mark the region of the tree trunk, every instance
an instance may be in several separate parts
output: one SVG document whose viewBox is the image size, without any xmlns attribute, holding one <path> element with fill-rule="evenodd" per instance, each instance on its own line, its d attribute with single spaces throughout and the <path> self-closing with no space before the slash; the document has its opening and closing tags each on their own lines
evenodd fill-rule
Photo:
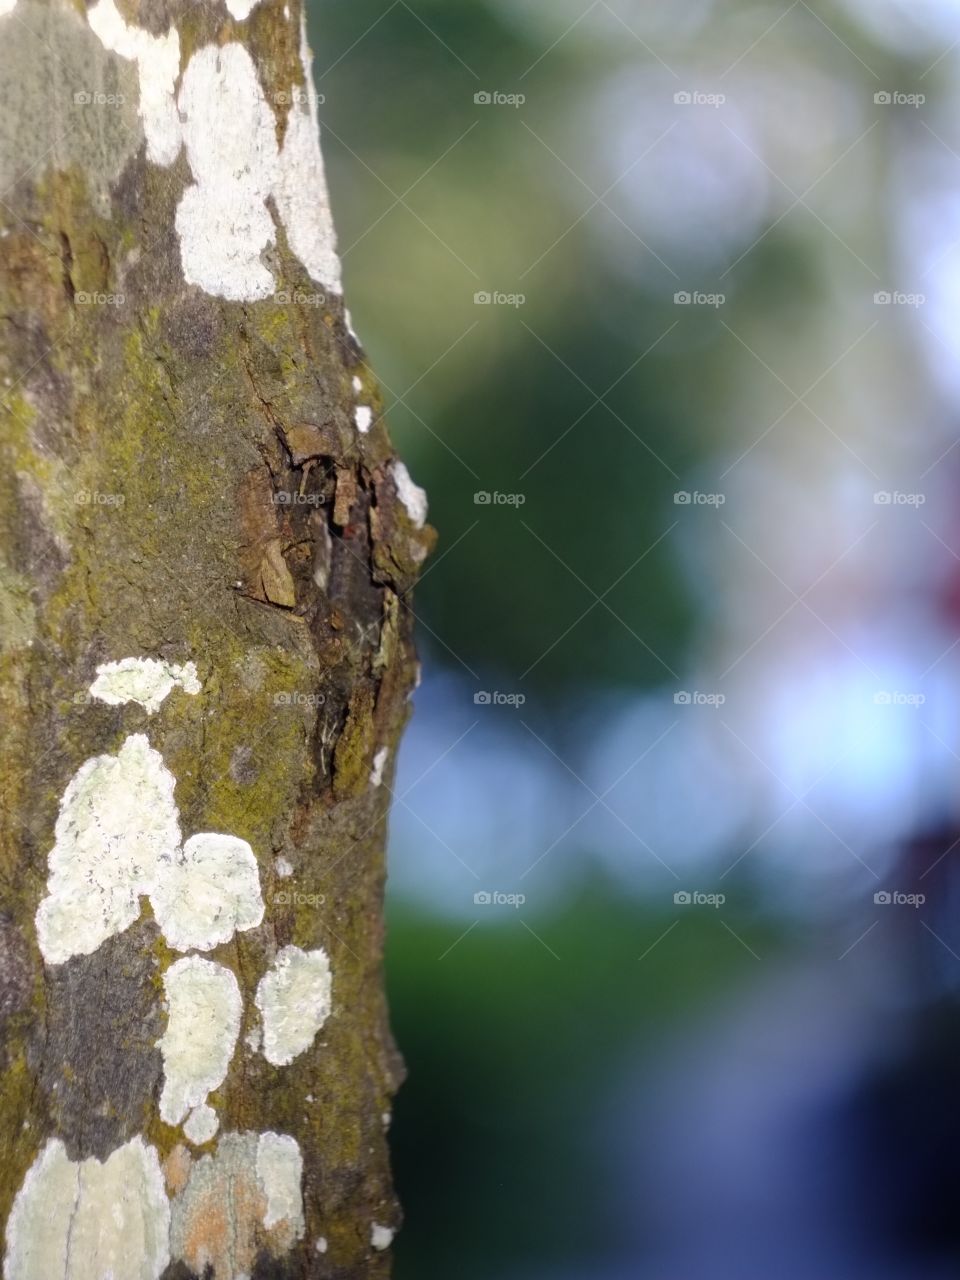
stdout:
<svg viewBox="0 0 960 1280">
<path fill-rule="evenodd" d="M 394 756 L 415 674 L 407 593 L 431 543 L 422 496 L 391 452 L 374 384 L 342 304 L 300 0 L 0 0 L 0 259 L 0 726 L 0 1218 L 5 1224 L 5 1280 L 155 1280 L 386 1276 L 397 1217 L 384 1134 L 402 1069 L 388 1029 L 381 973 L 385 818 Z"/>
</svg>

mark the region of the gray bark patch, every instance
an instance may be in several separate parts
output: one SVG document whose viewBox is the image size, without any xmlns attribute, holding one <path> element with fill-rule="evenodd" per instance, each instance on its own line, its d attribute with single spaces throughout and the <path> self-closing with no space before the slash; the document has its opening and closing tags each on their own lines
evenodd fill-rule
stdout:
<svg viewBox="0 0 960 1280">
<path fill-rule="evenodd" d="M 19 929 L 8 920 L 0 919 L 0 1020 L 26 1009 L 31 996 L 34 973 L 31 963 L 30 951 Z"/>
<path fill-rule="evenodd" d="M 144 921 L 101 945 L 95 952 L 46 969 L 48 1000 L 48 1037 L 41 1083 L 47 1096 L 55 1133 L 63 1140 L 72 1161 L 94 1156 L 102 1160 L 145 1127 L 163 1066 L 156 1043 L 163 1030 L 164 1019 L 155 983 L 156 961 L 148 949 L 156 927 Z"/>
<path fill-rule="evenodd" d="M 135 65 L 106 50 L 75 9 L 62 4 L 44 5 L 32 0 L 20 0 L 14 12 L 0 19 L 0 82 L 4 87 L 4 109 L 0 116 L 0 186 L 7 190 L 23 179 L 35 183 L 46 169 L 80 168 L 91 187 L 103 194 L 141 145 L 144 132 L 138 115 L 139 85 Z"/>
</svg>

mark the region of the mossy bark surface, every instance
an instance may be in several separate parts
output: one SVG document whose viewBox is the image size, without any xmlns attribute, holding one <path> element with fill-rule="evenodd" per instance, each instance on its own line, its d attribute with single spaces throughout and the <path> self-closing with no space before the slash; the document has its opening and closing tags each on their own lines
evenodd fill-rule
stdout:
<svg viewBox="0 0 960 1280">
<path fill-rule="evenodd" d="M 290 251 L 282 224 L 264 258 L 278 284 L 275 296 L 256 302 L 223 301 L 185 282 L 175 227 L 176 206 L 191 178 L 184 154 L 166 168 L 148 162 L 138 115 L 136 65 L 108 51 L 90 33 L 82 0 L 22 0 L 1 20 L 0 59 L 8 120 L 0 129 L 0 1119 L 0 1224 L 45 1142 L 60 1138 L 71 1160 L 102 1159 L 138 1135 L 157 1150 L 171 1193 L 224 1135 L 270 1131 L 295 1137 L 303 1156 L 304 1234 L 282 1254 L 255 1232 L 254 1277 L 381 1277 L 389 1274 L 389 1251 L 371 1247 L 371 1226 L 397 1227 L 384 1124 L 402 1069 L 390 1035 L 382 983 L 384 840 L 391 768 L 415 676 L 408 594 L 433 535 L 415 526 L 398 495 L 376 387 L 336 293 L 324 293 Z M 244 1022 L 225 1082 L 210 1099 L 219 1116 L 219 1136 L 197 1148 L 159 1118 L 164 971 L 174 959 L 144 899 L 140 921 L 92 953 L 46 965 L 35 929 L 61 796 L 80 765 L 143 732 L 174 776 L 182 833 L 226 832 L 248 841 L 257 856 L 265 919 L 208 954 L 236 974 L 244 999 Z M 158 33 L 178 27 L 182 68 L 202 45 L 239 41 L 249 51 L 284 134 L 283 92 L 302 79 L 299 0 L 261 0 L 243 24 L 232 20 L 221 0 L 128 0 L 118 6 L 128 22 Z M 311 1049 L 286 1066 L 271 1066 L 257 1046 L 256 986 L 282 947 L 326 950 L 333 974 L 333 1010 Z M 88 696 L 98 665 L 132 656 L 195 663 L 202 688 L 196 697 L 174 691 L 153 716 L 135 702 L 113 707 Z M 354 425 L 358 377 L 376 421 L 367 435 Z M 163 1274 L 181 1280 L 202 1274 L 180 1259 Z M 382 749 L 390 749 L 383 786 L 370 778 Z M 101 93 L 105 105 L 76 103 L 75 94 Z"/>
</svg>

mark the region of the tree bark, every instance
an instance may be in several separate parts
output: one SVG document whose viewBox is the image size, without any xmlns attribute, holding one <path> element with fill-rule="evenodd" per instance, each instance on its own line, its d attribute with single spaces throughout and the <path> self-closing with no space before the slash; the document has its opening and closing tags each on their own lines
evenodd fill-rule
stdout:
<svg viewBox="0 0 960 1280">
<path fill-rule="evenodd" d="M 341 301 L 300 0 L 0 0 L 0 69 L 6 102 L 0 129 L 0 956 L 0 1219 L 5 1225 L 5 1280 L 156 1280 L 386 1276 L 397 1217 L 384 1132 L 402 1069 L 388 1026 L 381 972 L 385 820 L 393 760 L 415 677 L 408 592 L 432 542 L 421 495 L 395 458 L 380 418 L 381 400 Z"/>
</svg>

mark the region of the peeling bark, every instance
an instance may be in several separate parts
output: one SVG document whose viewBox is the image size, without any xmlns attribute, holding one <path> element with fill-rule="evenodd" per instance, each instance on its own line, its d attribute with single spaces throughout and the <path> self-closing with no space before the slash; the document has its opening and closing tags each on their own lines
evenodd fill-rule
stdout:
<svg viewBox="0 0 960 1280">
<path fill-rule="evenodd" d="M 80 0 L 1 0 L 0 61 L 6 108 L 0 126 L 0 1149 L 0 1222 L 7 1223 L 5 1280 L 99 1280 L 110 1241 L 97 1237 L 98 1199 L 123 1184 L 132 1206 L 108 1229 L 129 1235 L 125 1276 L 172 1280 L 388 1276 L 390 1230 L 398 1225 L 383 1123 L 403 1071 L 388 1028 L 381 973 L 386 786 L 416 673 L 408 595 L 433 539 L 399 488 L 378 392 L 347 318 L 328 257 L 332 247 L 303 56 L 300 1 L 100 0 L 95 18 Z M 204 845 L 206 860 L 248 844 L 256 860 L 263 919 L 201 953 L 235 978 L 242 996 L 241 1024 L 225 1076 L 204 1111 L 185 1129 L 162 1120 L 164 975 L 186 953 L 167 940 L 150 898 L 189 838 L 203 832 L 236 838 Z M 36 912 L 50 892 L 51 850 L 110 852 L 82 884 L 76 910 L 89 910 L 132 846 L 102 833 L 112 823 L 148 823 L 144 790 L 100 813 L 98 794 L 64 818 L 60 801 L 85 762 L 118 755 L 132 735 L 143 735 L 172 776 L 180 845 L 137 873 L 138 919 L 89 951 L 52 964 L 37 939 Z M 256 990 L 278 959 L 323 952 L 330 962 L 332 1008 L 309 1047 L 281 1066 L 266 1060 Z M 141 698 L 90 696 L 100 667 L 130 658 L 196 667 L 199 693 L 181 679 Z M 220 912 L 230 887 L 226 868 L 202 882 L 178 864 L 191 910 Z M 153 1234 L 137 1254 L 137 1195 L 171 1211 L 163 1268 Z M 205 136 L 189 105 L 202 95 L 228 115 Z M 56 1182 L 70 1221 L 56 1221 L 57 1195 L 35 1197 L 49 1208 L 32 1219 L 30 1187 Z M 159 55 L 180 45 L 169 91 Z M 210 249 L 196 285 L 184 263 Z M 261 99 L 244 114 L 248 92 L 248 61 Z M 249 143 L 248 182 L 235 165 Z M 291 984 L 296 999 L 311 1000 L 309 984 Z"/>
</svg>

